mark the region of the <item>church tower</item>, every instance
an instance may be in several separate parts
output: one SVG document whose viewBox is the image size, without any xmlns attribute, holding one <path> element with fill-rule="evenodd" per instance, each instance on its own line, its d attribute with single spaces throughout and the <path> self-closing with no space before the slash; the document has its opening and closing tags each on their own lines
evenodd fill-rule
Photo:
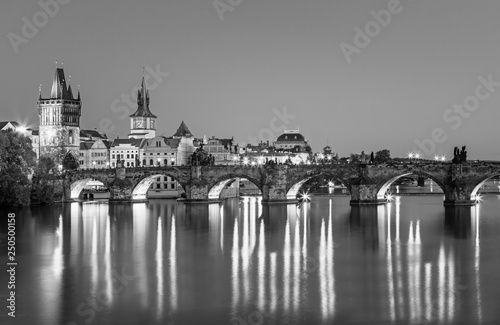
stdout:
<svg viewBox="0 0 500 325">
<path fill-rule="evenodd" d="M 77 98 L 74 98 L 71 85 L 67 85 L 63 68 L 56 68 L 54 79 L 52 85 L 51 93 L 49 98 L 42 98 L 41 89 L 41 84 L 39 90 L 39 98 L 37 103 L 39 119 L 40 151 L 40 156 L 48 155 L 58 164 L 62 164 L 67 155 L 76 163 L 79 157 L 81 104 L 80 91 L 78 90 Z"/>
<path fill-rule="evenodd" d="M 149 92 L 145 83 L 144 75 L 142 81 L 141 87 L 138 91 L 137 98 L 138 109 L 130 116 L 131 120 L 131 130 L 128 136 L 130 138 L 154 138 L 156 135 L 156 130 L 155 123 L 157 116 L 151 113 L 149 106 Z"/>
</svg>

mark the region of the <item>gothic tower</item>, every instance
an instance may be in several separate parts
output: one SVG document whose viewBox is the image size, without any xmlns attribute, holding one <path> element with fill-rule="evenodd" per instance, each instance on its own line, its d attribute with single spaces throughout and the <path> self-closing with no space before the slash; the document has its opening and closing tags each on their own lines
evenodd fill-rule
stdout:
<svg viewBox="0 0 500 325">
<path fill-rule="evenodd" d="M 41 89 L 40 85 L 38 104 L 40 147 L 40 156 L 49 155 L 58 164 L 62 164 L 65 159 L 72 159 L 76 163 L 79 157 L 80 137 L 80 127 L 81 105 L 80 91 L 78 90 L 77 98 L 74 98 L 71 86 L 66 83 L 64 72 L 63 68 L 56 68 L 54 79 L 52 85 L 51 93 L 49 98 L 42 98 Z"/>
<path fill-rule="evenodd" d="M 141 87 L 138 91 L 137 98 L 138 109 L 130 116 L 131 120 L 130 133 L 128 136 L 130 138 L 153 138 L 156 136 L 156 132 L 155 123 L 157 116 L 151 113 L 149 106 L 149 92 L 145 83 L 144 75 L 142 81 Z"/>
</svg>

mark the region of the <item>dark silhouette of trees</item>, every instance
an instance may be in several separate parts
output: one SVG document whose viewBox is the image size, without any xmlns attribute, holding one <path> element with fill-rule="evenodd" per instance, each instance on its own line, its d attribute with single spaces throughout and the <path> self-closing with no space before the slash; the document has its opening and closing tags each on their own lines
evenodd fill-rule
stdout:
<svg viewBox="0 0 500 325">
<path fill-rule="evenodd" d="M 387 162 L 391 160 L 390 151 L 391 150 L 385 149 L 378 151 L 375 154 L 375 162 L 378 163 L 383 163 Z"/>
<path fill-rule="evenodd" d="M 32 148 L 31 140 L 26 136 L 12 130 L 0 131 L 0 205 L 14 206 L 29 205 L 30 201 L 31 184 L 28 175 L 31 175 L 32 169 L 36 163 L 36 155 Z"/>
</svg>

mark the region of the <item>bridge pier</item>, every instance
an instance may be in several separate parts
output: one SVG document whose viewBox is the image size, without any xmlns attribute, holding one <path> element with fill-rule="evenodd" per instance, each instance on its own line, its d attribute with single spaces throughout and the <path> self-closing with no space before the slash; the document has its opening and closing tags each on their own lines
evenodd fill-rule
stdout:
<svg viewBox="0 0 500 325">
<path fill-rule="evenodd" d="M 368 206 L 381 205 L 387 202 L 385 199 L 380 199 L 377 197 L 378 189 L 377 185 L 373 184 L 361 184 L 357 185 L 351 185 L 350 190 L 351 195 L 350 206 Z"/>
</svg>

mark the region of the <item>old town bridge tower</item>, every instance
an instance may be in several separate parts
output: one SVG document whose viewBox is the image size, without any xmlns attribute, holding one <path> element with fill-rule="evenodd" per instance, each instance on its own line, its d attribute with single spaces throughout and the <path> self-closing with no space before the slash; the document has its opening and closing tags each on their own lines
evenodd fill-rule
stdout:
<svg viewBox="0 0 500 325">
<path fill-rule="evenodd" d="M 49 98 L 42 98 L 41 85 L 39 91 L 39 98 L 37 103 L 39 119 L 40 151 L 40 156 L 48 155 L 58 164 L 69 161 L 77 162 L 79 157 L 80 133 L 81 99 L 79 89 L 76 99 L 73 95 L 72 88 L 66 80 L 63 68 L 56 68 L 51 91 Z"/>
</svg>

